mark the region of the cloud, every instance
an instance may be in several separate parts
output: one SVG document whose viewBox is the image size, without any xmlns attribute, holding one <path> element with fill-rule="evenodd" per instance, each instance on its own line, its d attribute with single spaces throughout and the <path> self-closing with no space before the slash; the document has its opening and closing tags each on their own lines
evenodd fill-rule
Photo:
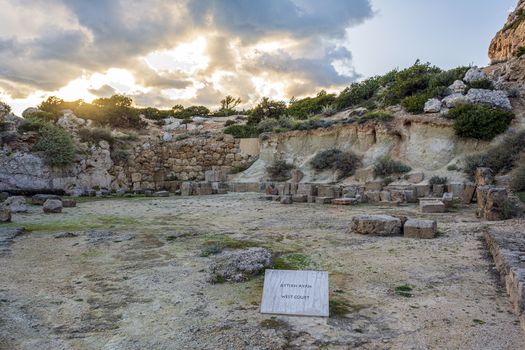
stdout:
<svg viewBox="0 0 525 350">
<path fill-rule="evenodd" d="M 100 87 L 101 88 L 96 89 L 90 88 L 92 89 L 88 89 L 89 93 L 90 93 L 98 97 L 110 97 L 116 93 L 118 91 L 109 85 L 105 84 Z"/>
<path fill-rule="evenodd" d="M 13 98 L 18 98 L 32 94 L 36 91 L 52 93 L 78 78 L 104 72 L 111 68 L 125 69 L 134 75 L 136 83 L 145 88 L 134 95 L 138 104 L 149 103 L 170 106 L 175 102 L 214 104 L 221 95 L 234 94 L 247 102 L 260 98 L 263 90 L 254 83 L 254 74 L 266 81 L 283 84 L 282 94 L 291 91 L 309 93 L 321 88 L 346 84 L 358 77 L 355 73 L 343 75 L 333 64 L 337 61 L 351 72 L 351 53 L 337 48 L 336 41 L 344 37 L 346 27 L 357 25 L 373 15 L 369 0 L 193 0 L 170 1 L 156 0 L 48 0 L 0 0 L 0 7 L 9 11 L 0 14 L 0 23 L 8 23 L 9 28 L 0 27 L 0 89 Z M 205 37 L 207 58 L 204 68 L 199 66 L 191 73 L 183 69 L 157 69 L 146 63 L 145 57 L 153 52 L 172 50 L 183 43 L 191 42 L 198 37 Z M 180 89 L 195 92 L 191 97 L 181 101 L 166 94 L 168 89 Z M 102 96 L 122 89 L 106 84 L 102 88 L 89 90 L 93 95 Z M 277 49 L 264 49 L 265 42 L 276 43 Z M 292 86 L 297 82 L 304 84 L 300 88 Z M 33 18 L 27 26 L 18 26 Z"/>
</svg>

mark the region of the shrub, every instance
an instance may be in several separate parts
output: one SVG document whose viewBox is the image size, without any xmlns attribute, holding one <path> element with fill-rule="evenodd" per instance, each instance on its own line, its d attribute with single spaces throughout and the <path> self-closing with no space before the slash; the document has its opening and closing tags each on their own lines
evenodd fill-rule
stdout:
<svg viewBox="0 0 525 350">
<path fill-rule="evenodd" d="M 322 107 L 321 114 L 324 116 L 331 116 L 337 113 L 337 110 L 334 104 L 329 104 L 331 105 L 326 105 Z"/>
<path fill-rule="evenodd" d="M 374 97 L 374 96 L 382 85 L 382 77 L 377 77 L 377 76 L 365 80 L 361 82 L 352 84 L 346 88 L 339 94 L 335 100 L 335 107 L 339 110 L 361 104 L 369 100 Z"/>
<path fill-rule="evenodd" d="M 466 73 L 470 67 L 465 66 L 461 66 L 445 71 L 443 71 L 433 75 L 429 80 L 428 88 L 433 89 L 443 87 L 447 87 L 451 85 L 454 81 L 458 80 L 462 80 Z"/>
<path fill-rule="evenodd" d="M 430 186 L 437 185 L 444 185 L 446 184 L 448 180 L 447 177 L 444 177 L 434 176 L 429 180 L 429 184 Z"/>
<path fill-rule="evenodd" d="M 172 112 L 174 117 L 180 119 L 188 120 L 193 117 L 196 116 L 204 117 L 208 117 L 210 113 L 210 111 L 207 107 L 203 106 L 192 106 L 185 108 L 181 105 L 177 105 L 172 108 Z"/>
<path fill-rule="evenodd" d="M 469 86 L 470 88 L 479 89 L 483 89 L 494 90 L 494 85 L 492 81 L 488 79 L 484 78 L 486 79 L 482 79 L 470 82 Z"/>
<path fill-rule="evenodd" d="M 435 97 L 431 93 L 427 92 L 421 93 L 406 97 L 401 101 L 401 105 L 410 113 L 420 113 L 424 112 L 424 105 L 430 98 Z"/>
<path fill-rule="evenodd" d="M 519 57 L 518 58 L 524 55 L 525 53 L 525 46 L 520 46 L 516 49 L 515 56 L 515 57 Z"/>
<path fill-rule="evenodd" d="M 0 108 L 3 112 L 3 113 L 7 114 L 11 112 L 11 106 L 1 101 L 0 102 Z"/>
<path fill-rule="evenodd" d="M 514 116 L 512 112 L 497 108 L 474 104 L 462 104 L 450 110 L 448 116 L 454 119 L 454 129 L 457 136 L 461 137 L 485 140 L 490 140 L 507 130 Z"/>
<path fill-rule="evenodd" d="M 227 120 L 224 125 L 226 127 L 233 125 L 237 124 L 236 123 L 236 121 L 232 120 Z"/>
<path fill-rule="evenodd" d="M 328 150 L 322 151 L 316 154 L 310 162 L 311 165 L 315 170 L 320 171 L 328 169 L 331 169 L 339 172 L 339 178 L 347 177 L 353 175 L 358 167 L 361 163 L 359 157 L 351 152 L 343 152 L 337 149 L 330 149 Z"/>
<path fill-rule="evenodd" d="M 100 128 L 92 128 L 94 129 L 86 128 L 81 128 L 78 132 L 79 139 L 83 142 L 88 142 L 92 143 L 97 144 L 101 141 L 106 141 L 110 144 L 114 143 L 115 139 L 112 135 L 110 129 Z"/>
<path fill-rule="evenodd" d="M 452 165 L 447 166 L 447 170 L 450 171 L 458 171 L 459 169 L 457 165 L 456 164 L 452 164 Z"/>
<path fill-rule="evenodd" d="M 65 166 L 71 164 L 74 160 L 76 149 L 72 137 L 63 129 L 52 124 L 48 124 L 39 129 L 40 138 L 32 150 L 43 152 L 44 159 L 47 164 L 53 166 Z"/>
<path fill-rule="evenodd" d="M 290 171 L 294 168 L 293 165 L 287 163 L 286 161 L 282 160 L 276 160 L 269 166 L 266 169 L 271 181 L 284 181 L 288 180 L 291 176 Z"/>
<path fill-rule="evenodd" d="M 376 110 L 378 111 L 369 112 L 362 116 L 358 118 L 358 123 L 362 124 L 368 121 L 381 121 L 385 122 L 389 121 L 394 118 L 393 117 L 390 113 L 380 110 Z"/>
<path fill-rule="evenodd" d="M 144 115 L 144 117 L 148 119 L 157 121 L 165 119 L 172 116 L 173 114 L 173 110 L 160 110 L 156 108 L 151 107 L 147 107 L 149 108 L 138 109 L 139 113 Z"/>
<path fill-rule="evenodd" d="M 261 121 L 269 118 L 278 119 L 281 115 L 286 113 L 286 104 L 281 101 L 275 101 L 271 100 L 267 97 L 264 97 L 261 101 L 251 112 L 249 116 L 248 122 L 251 124 L 257 124 Z"/>
<path fill-rule="evenodd" d="M 324 107 L 332 104 L 336 99 L 335 94 L 328 94 L 323 90 L 317 94 L 317 96 L 312 98 L 310 97 L 298 100 L 292 99 L 288 108 L 287 113 L 292 116 L 299 119 L 305 119 L 309 116 L 321 113 Z"/>
<path fill-rule="evenodd" d="M 279 124 L 278 120 L 274 119 L 263 119 L 265 120 L 261 120 L 257 125 L 257 130 L 261 133 L 267 132 L 271 132 L 276 128 L 280 125 Z"/>
<path fill-rule="evenodd" d="M 49 123 L 39 118 L 37 118 L 30 117 L 24 119 L 18 128 L 19 131 L 26 132 L 33 131 L 38 132 L 41 128 Z"/>
<path fill-rule="evenodd" d="M 230 134 L 236 138 L 251 138 L 258 137 L 260 133 L 254 125 L 241 125 L 235 124 L 237 125 L 232 125 L 224 129 L 224 133 L 226 134 Z"/>
<path fill-rule="evenodd" d="M 374 177 L 387 177 L 393 174 L 401 174 L 409 172 L 411 169 L 410 167 L 401 162 L 393 160 L 389 156 L 380 157 L 376 162 L 374 166 Z"/>
<path fill-rule="evenodd" d="M 520 161 L 520 164 L 515 168 L 511 174 L 511 177 L 510 186 L 512 190 L 517 192 L 521 192 L 525 191 L 525 157 L 521 157 L 523 161 Z"/>
<path fill-rule="evenodd" d="M 500 144 L 493 146 L 483 153 L 471 155 L 465 158 L 465 165 L 463 171 L 473 180 L 475 172 L 478 167 L 489 167 L 496 173 L 502 172 L 504 173 L 510 171 L 515 163 L 519 158 L 521 153 L 525 151 L 525 131 L 522 131 L 510 134 L 505 137 Z"/>
</svg>

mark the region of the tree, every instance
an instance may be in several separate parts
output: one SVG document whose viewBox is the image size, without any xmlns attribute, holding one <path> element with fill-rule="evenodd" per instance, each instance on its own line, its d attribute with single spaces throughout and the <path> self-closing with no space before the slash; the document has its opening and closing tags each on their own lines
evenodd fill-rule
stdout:
<svg viewBox="0 0 525 350">
<path fill-rule="evenodd" d="M 38 109 L 42 110 L 42 111 L 50 113 L 54 116 L 58 116 L 63 109 L 65 109 L 64 106 L 65 101 L 55 96 L 50 96 L 38 106 Z"/>
<path fill-rule="evenodd" d="M 242 98 L 234 98 L 233 96 L 229 95 L 227 95 L 224 99 L 220 101 L 221 105 L 221 110 L 232 110 L 236 107 L 242 102 L 241 99 Z"/>
<path fill-rule="evenodd" d="M 287 108 L 285 102 L 279 101 L 270 100 L 268 97 L 264 97 L 258 105 L 253 109 L 249 118 L 249 123 L 256 124 L 265 119 L 271 118 L 278 119 L 281 115 L 285 113 Z"/>
</svg>

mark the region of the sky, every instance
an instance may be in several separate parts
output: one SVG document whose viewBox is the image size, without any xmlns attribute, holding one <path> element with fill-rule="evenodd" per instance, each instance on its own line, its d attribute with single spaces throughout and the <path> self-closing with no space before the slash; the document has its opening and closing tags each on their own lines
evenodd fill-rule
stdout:
<svg viewBox="0 0 525 350">
<path fill-rule="evenodd" d="M 312 95 L 323 89 L 335 93 L 353 82 L 394 69 L 410 66 L 417 59 L 445 68 L 471 64 L 481 66 L 488 65 L 487 51 L 491 39 L 502 26 L 518 0 L 222 0 L 0 0 L 0 100 L 10 104 L 16 114 L 52 95 L 68 100 L 84 99 L 89 102 L 98 97 L 108 97 L 116 93 L 131 96 L 136 105 L 169 108 L 177 104 L 187 106 L 197 104 L 215 108 L 224 96 L 231 95 L 242 98 L 242 107 L 248 108 L 265 96 L 286 101 L 293 97 Z"/>
</svg>

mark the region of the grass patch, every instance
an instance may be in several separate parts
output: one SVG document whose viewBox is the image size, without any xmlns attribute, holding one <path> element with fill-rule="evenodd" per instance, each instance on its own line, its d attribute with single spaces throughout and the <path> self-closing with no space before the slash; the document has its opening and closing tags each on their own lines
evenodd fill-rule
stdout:
<svg viewBox="0 0 525 350">
<path fill-rule="evenodd" d="M 91 218 L 78 218 L 58 219 L 49 221 L 25 223 L 22 225 L 18 223 L 14 226 L 22 226 L 29 232 L 72 231 L 82 231 L 92 229 L 120 228 L 134 226 L 132 227 L 140 226 L 141 222 L 135 218 L 110 215 L 102 216 L 104 215 Z"/>
<path fill-rule="evenodd" d="M 341 299 L 332 298 L 329 302 L 329 313 L 330 317 L 344 317 L 349 313 L 350 313 L 352 309 L 351 304 Z"/>
<path fill-rule="evenodd" d="M 206 240 L 200 254 L 201 257 L 207 257 L 213 255 L 219 254 L 226 249 L 243 249 L 247 248 L 260 246 L 260 244 L 254 241 L 242 240 L 233 239 L 233 238 L 225 236 L 217 236 L 210 239 Z"/>
<path fill-rule="evenodd" d="M 405 284 L 403 285 L 402 285 L 395 287 L 395 293 L 398 295 L 409 298 L 413 296 L 413 293 L 412 293 L 414 286 L 406 284 Z"/>
<path fill-rule="evenodd" d="M 519 198 L 521 202 L 525 203 L 525 192 L 519 192 L 517 193 L 516 194 L 518 198 Z"/>
<path fill-rule="evenodd" d="M 472 320 L 475 325 L 482 325 L 486 323 L 485 321 L 478 319 L 474 319 Z"/>
<path fill-rule="evenodd" d="M 315 266 L 312 260 L 307 256 L 303 254 L 299 253 L 292 253 L 280 256 L 273 259 L 273 263 L 272 268 L 279 270 L 304 270 Z"/>
<path fill-rule="evenodd" d="M 273 319 L 267 319 L 263 320 L 259 323 L 262 328 L 278 330 L 281 329 L 286 329 L 290 326 L 284 321 L 271 318 Z"/>
</svg>

